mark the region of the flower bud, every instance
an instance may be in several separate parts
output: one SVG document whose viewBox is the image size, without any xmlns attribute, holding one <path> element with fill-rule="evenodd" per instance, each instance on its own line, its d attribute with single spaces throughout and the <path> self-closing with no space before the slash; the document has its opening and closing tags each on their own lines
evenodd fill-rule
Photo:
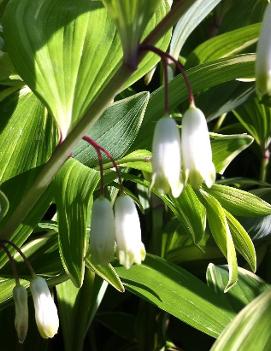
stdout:
<svg viewBox="0 0 271 351">
<path fill-rule="evenodd" d="M 44 338 L 52 338 L 58 331 L 59 324 L 59 320 L 56 306 L 52 297 L 49 289 L 45 279 L 39 277 L 35 277 L 30 284 L 30 288 L 32 295 L 34 304 L 35 312 L 35 317 L 37 325 L 40 335 Z"/>
<path fill-rule="evenodd" d="M 125 266 L 126 269 L 129 269 L 133 263 L 140 264 L 145 258 L 146 254 L 144 245 L 141 240 L 141 233 L 140 222 L 137 210 L 135 204 L 131 198 L 127 195 L 123 195 L 118 197 L 115 203 L 115 218 L 116 238 L 118 253 L 119 260 L 120 264 Z"/>
<path fill-rule="evenodd" d="M 269 98 L 271 101 L 271 34 L 270 36 L 271 28 L 271 3 L 269 3 L 266 8 L 261 28 L 261 30 L 257 47 L 256 62 L 256 90 L 259 97 L 261 99 L 265 102 L 268 102 Z"/>
<path fill-rule="evenodd" d="M 93 205 L 92 212 L 91 228 L 90 239 L 90 251 L 92 259 L 95 263 L 105 265 L 112 261 L 114 257 L 115 241 L 115 228 L 114 215 L 112 207 L 110 201 L 104 197 L 100 197 L 95 200 Z"/>
<path fill-rule="evenodd" d="M 185 113 L 182 119 L 182 135 L 181 139 L 182 153 L 186 180 L 190 182 L 193 187 L 198 187 L 202 184 L 203 180 L 208 187 L 211 187 L 215 181 L 216 170 L 212 161 L 212 153 L 210 141 L 206 119 L 202 111 L 194 106 L 191 106 Z"/>
<path fill-rule="evenodd" d="M 169 117 L 164 117 L 158 121 L 155 128 L 152 147 L 152 165 L 153 171 L 151 188 L 154 187 L 162 193 L 170 193 L 177 198 L 183 190 L 183 185 L 181 181 L 181 143 L 179 131 L 175 121 Z"/>
<path fill-rule="evenodd" d="M 20 343 L 23 343 L 26 337 L 28 329 L 28 300 L 27 291 L 24 287 L 20 285 L 16 285 L 13 290 L 13 297 L 15 305 L 15 328 L 17 333 L 18 339 Z"/>
</svg>

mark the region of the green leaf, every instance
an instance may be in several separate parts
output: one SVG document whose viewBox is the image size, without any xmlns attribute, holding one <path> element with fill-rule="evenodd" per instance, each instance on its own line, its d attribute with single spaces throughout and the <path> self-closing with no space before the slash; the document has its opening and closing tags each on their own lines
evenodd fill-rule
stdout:
<svg viewBox="0 0 271 351">
<path fill-rule="evenodd" d="M 88 134 L 97 142 L 109 151 L 115 159 L 117 159 L 125 155 L 132 145 L 140 129 L 149 99 L 149 92 L 143 92 L 117 102 L 108 108 L 90 130 Z M 98 164 L 96 151 L 84 141 L 80 141 L 73 151 L 73 156 L 82 163 L 90 167 Z"/>
<path fill-rule="evenodd" d="M 2 52 L 0 49 L 0 68 L 1 66 L 0 75 L 0 80 L 1 84 L 6 85 L 20 85 L 21 81 L 19 76 L 16 73 L 9 56 L 6 52 Z"/>
<path fill-rule="evenodd" d="M 149 173 L 153 172 L 152 171 L 151 159 L 152 155 L 150 151 L 146 150 L 137 150 L 122 158 L 122 159 L 118 160 L 118 164 L 123 167 L 126 167 L 143 171 Z"/>
<path fill-rule="evenodd" d="M 0 192 L 0 221 L 1 221 L 3 217 L 4 218 L 8 211 L 9 207 L 9 202 L 5 194 L 1 191 Z"/>
<path fill-rule="evenodd" d="M 64 140 L 69 131 L 86 112 L 88 107 L 119 66 L 121 62 L 122 55 L 120 41 L 114 24 L 100 1 L 70 0 L 23 0 L 19 2 L 15 0 L 10 0 L 7 6 L 4 18 L 4 27 L 8 49 L 14 65 L 21 76 L 29 86 L 43 101 L 56 120 Z M 126 84 L 131 84 L 149 71 L 151 67 L 157 63 L 159 58 L 152 54 L 145 58 L 135 75 Z M 163 2 L 152 19 L 148 27 L 148 32 L 156 25 L 166 13 L 165 2 Z M 162 48 L 166 49 L 170 35 L 166 35 L 158 44 Z"/>
<path fill-rule="evenodd" d="M 1 114 L 0 125 L 1 132 L 0 141 L 0 162 L 1 166 L 0 171 L 0 175 L 1 183 L 15 176 L 38 166 L 46 162 L 56 146 L 58 138 L 54 122 L 47 112 L 45 108 L 42 104 L 31 92 L 28 88 L 23 88 L 19 93 L 15 93 L 0 103 L 0 116 Z"/>
<path fill-rule="evenodd" d="M 251 54 L 249 55 L 241 55 L 233 58 L 221 59 L 215 62 L 203 64 L 192 68 L 186 71 L 193 89 L 194 95 L 206 90 L 237 78 L 254 75 L 255 55 Z M 159 88 L 152 93 L 150 99 L 142 125 L 140 132 L 134 144 L 134 148 L 141 149 L 151 149 L 153 131 L 154 131 L 155 124 L 164 114 L 164 88 Z M 179 105 L 187 99 L 187 92 L 183 78 L 179 75 L 170 82 L 169 87 L 169 102 L 170 110 L 173 111 L 178 108 Z"/>
<path fill-rule="evenodd" d="M 234 350 L 243 351 L 251 351 L 255 350 L 260 351 L 269 350 L 271 346 L 270 315 L 271 311 L 271 289 L 268 290 L 255 299 L 241 311 L 227 327 L 219 337 L 211 349 L 211 351 L 230 351 Z"/>
<path fill-rule="evenodd" d="M 210 133 L 213 161 L 215 165 L 217 173 L 223 174 L 227 167 L 233 160 L 236 157 L 244 150 L 250 146 L 254 140 L 251 136 L 244 134 L 225 135 L 214 133 Z"/>
<path fill-rule="evenodd" d="M 3 228 L 20 201 L 23 201 L 25 193 L 32 185 L 35 178 L 40 170 L 40 168 L 37 168 L 21 174 L 5 182 L 1 185 L 1 189 L 5 194 L 9 201 L 9 210 L 7 214 L 3 219 L 0 225 L 2 234 L 6 234 L 5 233 L 2 228 Z M 14 228 L 13 226 L 13 222 L 10 222 L 10 226 L 11 226 L 13 230 L 13 234 L 11 240 L 19 247 L 25 242 L 45 213 L 49 206 L 53 196 L 51 186 L 42 195 L 39 201 L 31 212 L 27 215 L 25 219 L 18 227 Z M 0 267 L 2 267 L 8 260 L 6 255 L 2 252 L 0 252 Z M 15 249 L 11 249 L 12 254 Z"/>
<path fill-rule="evenodd" d="M 170 48 L 170 54 L 176 59 L 178 59 L 179 55 L 186 40 L 192 32 L 214 8 L 222 0 L 197 0 L 189 9 L 180 19 L 176 25 L 173 33 Z"/>
<path fill-rule="evenodd" d="M 172 264 L 156 256 L 148 255 L 143 264 L 134 266 L 128 270 L 122 267 L 116 268 L 117 272 L 124 281 L 126 286 L 127 290 L 150 302 L 179 319 L 207 334 L 215 337 L 219 335 L 232 318 L 233 314 L 226 302 L 226 298 L 220 298 L 213 292 L 202 282 L 197 278 L 182 268 Z"/>
<path fill-rule="evenodd" d="M 112 265 L 110 264 L 106 265 L 99 265 L 95 264 L 91 261 L 89 256 L 87 256 L 86 261 L 86 266 L 90 269 L 92 270 L 99 276 L 103 279 L 107 281 L 110 285 L 120 292 L 124 292 L 126 290 L 125 289 L 116 271 Z"/>
<path fill-rule="evenodd" d="M 193 189 L 190 185 L 187 185 L 183 191 L 180 197 L 176 199 L 172 198 L 168 201 L 166 197 L 162 198 L 166 201 L 165 202 L 169 207 L 175 215 L 179 221 L 179 224 L 182 232 L 190 236 L 195 244 L 199 244 L 205 232 L 206 222 L 206 211 L 204 207 L 198 198 Z"/>
<path fill-rule="evenodd" d="M 256 275 L 245 269 L 238 266 L 238 281 L 235 286 L 230 289 L 225 295 L 224 292 L 224 287 L 228 280 L 228 266 L 217 266 L 210 263 L 207 269 L 206 275 L 208 286 L 212 287 L 216 293 L 222 296 L 227 298 L 234 311 L 238 312 L 249 303 L 258 296 L 266 290 L 269 286 L 261 279 Z"/>
<path fill-rule="evenodd" d="M 189 56 L 186 64 L 189 67 L 207 62 L 214 61 L 218 59 L 236 55 L 240 53 L 246 49 L 250 47 L 257 42 L 259 34 L 260 28 L 260 23 L 256 23 L 216 36 L 206 41 L 198 46 Z"/>
<path fill-rule="evenodd" d="M 137 53 L 138 48 L 138 44 L 141 40 L 141 38 L 146 26 L 156 9 L 160 1 L 161 0 L 150 0 L 147 2 L 144 0 L 134 0 L 131 2 L 124 0 L 103 0 L 103 1 L 107 8 L 110 15 L 115 22 L 118 29 L 122 44 L 124 55 L 124 59 L 128 64 L 132 65 L 136 65 Z"/>
<path fill-rule="evenodd" d="M 229 290 L 237 282 L 238 276 L 238 267 L 235 248 L 232 236 L 227 220 L 226 215 L 224 210 L 218 201 L 214 197 L 202 190 L 200 190 L 200 194 L 201 194 L 204 200 L 206 206 L 208 223 L 213 237 L 216 243 L 220 249 L 223 254 L 227 259 L 229 267 L 229 278 L 227 284 L 225 288 L 225 292 Z"/>
<path fill-rule="evenodd" d="M 256 254 L 255 248 L 251 239 L 247 232 L 238 220 L 228 212 L 229 211 L 223 210 L 225 211 L 230 230 L 233 238 L 234 244 L 237 250 L 245 259 L 251 268 L 254 273 L 257 269 Z"/>
<path fill-rule="evenodd" d="M 71 351 L 75 350 L 79 351 L 83 350 L 85 337 L 91 322 L 93 319 L 106 291 L 107 285 L 108 284 L 94 274 L 87 270 L 85 274 L 84 282 L 81 288 L 76 288 L 70 280 L 68 280 L 56 286 L 60 317 L 60 321 L 63 334 L 64 337 L 65 351 Z"/>
<path fill-rule="evenodd" d="M 252 135 L 256 142 L 264 149 L 268 148 L 271 140 L 271 108 L 265 105 L 260 103 L 258 99 L 254 97 L 249 99 L 246 103 L 240 106 L 234 113 L 238 120 L 244 127 L 248 132 L 248 133 Z"/>
<path fill-rule="evenodd" d="M 235 109 L 246 101 L 247 101 L 250 96 L 255 93 L 255 86 L 254 82 L 247 83 L 238 81 L 231 81 L 212 88 L 200 94 L 197 98 L 197 104 L 200 109 L 205 111 L 205 115 L 208 122 L 225 114 Z M 212 102 L 210 105 L 210 101 Z"/>
<path fill-rule="evenodd" d="M 69 159 L 64 165 L 56 177 L 53 184 L 58 216 L 59 232 L 59 248 L 62 261 L 64 267 L 69 276 L 76 287 L 80 287 L 83 283 L 85 267 L 84 259 L 86 255 L 88 244 L 88 235 L 87 228 L 90 224 L 91 209 L 93 192 L 97 185 L 99 178 L 98 172 L 83 165 L 74 159 Z"/>
<path fill-rule="evenodd" d="M 215 184 L 211 189 L 208 189 L 208 192 L 217 199 L 225 209 L 234 215 L 239 216 L 251 217 L 269 215 L 271 214 L 271 205 L 257 196 L 246 191 L 219 184 Z"/>
</svg>

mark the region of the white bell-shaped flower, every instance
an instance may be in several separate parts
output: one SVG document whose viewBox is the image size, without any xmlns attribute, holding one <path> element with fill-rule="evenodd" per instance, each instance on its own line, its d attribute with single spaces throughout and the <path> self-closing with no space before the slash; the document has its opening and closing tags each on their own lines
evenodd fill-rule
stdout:
<svg viewBox="0 0 271 351">
<path fill-rule="evenodd" d="M 127 195 L 123 195 L 118 197 L 115 203 L 115 217 L 116 239 L 117 244 L 118 256 L 120 264 L 125 266 L 126 269 L 129 269 L 133 263 L 140 264 L 145 259 L 146 253 L 144 245 L 141 240 L 141 231 L 140 222 L 137 210 L 135 204 L 131 198 Z"/>
<path fill-rule="evenodd" d="M 32 295 L 34 304 L 35 312 L 35 317 L 37 325 L 40 335 L 44 338 L 51 338 L 58 332 L 59 324 L 59 320 L 56 306 L 52 297 L 49 289 L 45 279 L 39 277 L 35 277 L 30 284 L 30 288 Z"/>
<path fill-rule="evenodd" d="M 212 153 L 210 141 L 206 119 L 202 111 L 193 105 L 191 105 L 189 109 L 184 113 L 182 120 L 182 133 L 181 140 L 183 163 L 186 181 L 188 180 L 193 187 L 199 187 L 204 181 L 208 188 L 211 187 L 215 181 L 216 170 L 212 160 Z"/>
<path fill-rule="evenodd" d="M 26 288 L 20 285 L 16 285 L 13 290 L 13 297 L 15 305 L 15 328 L 17 333 L 18 339 L 20 343 L 23 343 L 26 337 L 28 329 L 28 297 Z"/>
<path fill-rule="evenodd" d="M 266 8 L 261 28 L 261 30 L 257 47 L 256 60 L 256 89 L 258 94 L 261 99 L 271 97 L 271 34 L 270 36 L 271 30 L 271 3 L 269 3 Z"/>
<path fill-rule="evenodd" d="M 183 190 L 183 184 L 181 181 L 181 143 L 179 130 L 174 119 L 167 117 L 163 117 L 157 122 L 154 133 L 152 148 L 152 179 L 151 188 L 154 187 L 161 193 L 170 193 L 177 198 Z"/>
<path fill-rule="evenodd" d="M 92 259 L 95 263 L 105 265 L 112 261 L 114 257 L 115 241 L 115 228 L 114 215 L 112 207 L 110 201 L 104 197 L 99 197 L 94 201 L 92 211 L 91 229 L 90 236 L 90 251 Z"/>
</svg>

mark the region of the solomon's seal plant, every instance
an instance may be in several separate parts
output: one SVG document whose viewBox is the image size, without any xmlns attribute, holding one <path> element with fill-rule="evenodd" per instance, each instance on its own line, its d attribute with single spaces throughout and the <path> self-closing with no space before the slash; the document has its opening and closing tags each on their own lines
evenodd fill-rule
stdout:
<svg viewBox="0 0 271 351">
<path fill-rule="evenodd" d="M 269 286 L 271 207 L 270 137 L 271 133 L 270 86 L 270 5 L 267 1 L 170 0 L 5 0 L 0 2 L 0 324 L 1 350 L 18 350 L 18 341 L 23 350 L 104 351 L 120 350 L 153 351 L 157 350 L 216 351 L 265 351 L 270 348 L 270 322 L 271 300 Z"/>
</svg>

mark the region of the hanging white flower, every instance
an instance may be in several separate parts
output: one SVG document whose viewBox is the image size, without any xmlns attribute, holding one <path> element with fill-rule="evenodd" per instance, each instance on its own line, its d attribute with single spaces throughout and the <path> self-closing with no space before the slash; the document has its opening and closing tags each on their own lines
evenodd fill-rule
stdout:
<svg viewBox="0 0 271 351">
<path fill-rule="evenodd" d="M 115 228 L 114 215 L 112 207 L 110 201 L 104 197 L 99 197 L 94 201 L 92 211 L 91 229 L 90 236 L 90 251 L 92 259 L 95 263 L 105 265 L 112 261 L 114 257 L 115 239 Z"/>
<path fill-rule="evenodd" d="M 175 121 L 169 117 L 163 117 L 157 122 L 154 133 L 152 148 L 152 179 L 151 188 L 154 187 L 161 193 L 170 193 L 177 198 L 183 190 L 183 185 L 181 181 L 181 147 L 180 134 Z"/>
<path fill-rule="evenodd" d="M 204 181 L 208 188 L 211 187 L 215 181 L 216 170 L 212 160 L 212 153 L 210 141 L 206 119 L 202 111 L 193 105 L 191 105 L 189 109 L 184 113 L 182 120 L 182 133 L 181 140 L 183 163 L 186 181 L 188 180 L 193 187 L 199 187 Z"/>
<path fill-rule="evenodd" d="M 15 305 L 15 328 L 17 333 L 18 339 L 20 343 L 23 343 L 26 337 L 28 329 L 28 297 L 26 288 L 20 285 L 16 285 L 13 290 L 13 297 Z"/>
<path fill-rule="evenodd" d="M 261 99 L 265 97 L 266 98 L 271 97 L 271 34 L 270 36 L 271 28 L 271 3 L 269 3 L 266 8 L 261 28 L 261 30 L 257 47 L 256 60 L 256 87 L 257 93 Z"/>
<path fill-rule="evenodd" d="M 127 195 L 123 195 L 118 197 L 115 203 L 115 217 L 116 239 L 117 244 L 118 256 L 120 264 L 125 266 L 125 268 L 129 269 L 133 263 L 140 264 L 145 258 L 146 254 L 144 245 L 141 240 L 141 231 L 140 222 L 137 210 L 135 204 L 131 198 Z"/>
<path fill-rule="evenodd" d="M 44 338 L 52 338 L 58 331 L 59 324 L 59 320 L 56 306 L 52 297 L 49 289 L 45 279 L 39 277 L 35 277 L 30 284 L 30 288 L 32 295 L 34 304 L 35 312 L 35 317 L 37 325 L 40 335 Z"/>
</svg>

